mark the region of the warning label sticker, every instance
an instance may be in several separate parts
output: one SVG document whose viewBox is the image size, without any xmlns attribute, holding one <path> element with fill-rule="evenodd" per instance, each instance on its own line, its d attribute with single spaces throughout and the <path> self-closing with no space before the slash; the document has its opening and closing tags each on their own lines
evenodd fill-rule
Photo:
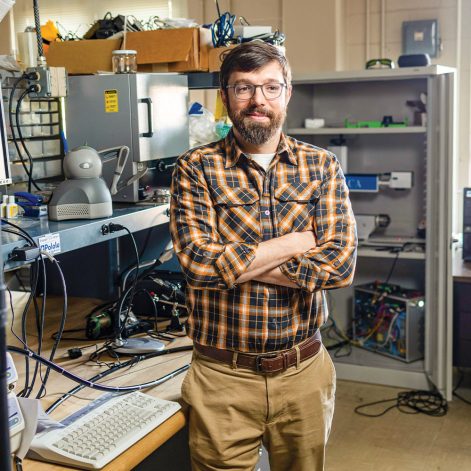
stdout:
<svg viewBox="0 0 471 471">
<path fill-rule="evenodd" d="M 112 113 L 117 112 L 119 111 L 118 102 L 118 94 L 117 90 L 105 90 L 104 92 L 105 110 L 106 113 Z"/>
</svg>

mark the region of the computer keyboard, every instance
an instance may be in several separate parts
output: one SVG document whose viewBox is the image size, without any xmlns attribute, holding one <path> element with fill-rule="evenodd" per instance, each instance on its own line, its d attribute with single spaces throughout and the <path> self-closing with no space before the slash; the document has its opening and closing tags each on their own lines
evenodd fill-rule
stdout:
<svg viewBox="0 0 471 471">
<path fill-rule="evenodd" d="M 99 469 L 103 467 L 170 417 L 180 409 L 179 403 L 164 400 L 139 392 L 133 392 L 117 396 L 109 394 L 103 396 L 63 421 L 64 427 L 51 430 L 36 435 L 28 453 L 28 457 L 87 469 Z"/>
</svg>

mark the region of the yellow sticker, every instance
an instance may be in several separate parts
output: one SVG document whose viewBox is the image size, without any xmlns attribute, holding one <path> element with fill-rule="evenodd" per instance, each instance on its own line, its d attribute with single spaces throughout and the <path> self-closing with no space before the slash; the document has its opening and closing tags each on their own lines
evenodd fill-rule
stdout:
<svg viewBox="0 0 471 471">
<path fill-rule="evenodd" d="M 119 111 L 118 102 L 118 94 L 117 90 L 105 90 L 104 92 L 105 110 L 106 113 L 115 113 Z"/>
</svg>

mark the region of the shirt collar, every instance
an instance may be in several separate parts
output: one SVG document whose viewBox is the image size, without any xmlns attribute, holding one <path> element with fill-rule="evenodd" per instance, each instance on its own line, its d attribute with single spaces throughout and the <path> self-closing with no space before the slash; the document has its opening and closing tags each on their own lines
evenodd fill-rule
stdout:
<svg viewBox="0 0 471 471">
<path fill-rule="evenodd" d="M 225 168 L 230 168 L 236 165 L 242 154 L 245 155 L 239 146 L 231 129 L 224 141 L 226 159 Z M 295 147 L 294 143 L 282 133 L 276 153 L 281 156 L 285 155 L 292 165 L 298 165 L 298 161 L 294 151 Z"/>
</svg>

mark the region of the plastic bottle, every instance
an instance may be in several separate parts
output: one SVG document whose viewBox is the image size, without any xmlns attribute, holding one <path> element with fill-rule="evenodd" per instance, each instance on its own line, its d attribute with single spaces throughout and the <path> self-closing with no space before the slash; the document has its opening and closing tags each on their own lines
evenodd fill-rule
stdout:
<svg viewBox="0 0 471 471">
<path fill-rule="evenodd" d="M 6 218 L 9 219 L 17 218 L 18 214 L 18 206 L 15 201 L 15 196 L 12 195 L 8 197 L 8 203 L 6 206 Z"/>
<path fill-rule="evenodd" d="M 5 218 L 6 216 L 6 209 L 8 201 L 8 195 L 3 195 L 2 204 L 1 202 L 0 210 L 1 218 Z"/>
</svg>

